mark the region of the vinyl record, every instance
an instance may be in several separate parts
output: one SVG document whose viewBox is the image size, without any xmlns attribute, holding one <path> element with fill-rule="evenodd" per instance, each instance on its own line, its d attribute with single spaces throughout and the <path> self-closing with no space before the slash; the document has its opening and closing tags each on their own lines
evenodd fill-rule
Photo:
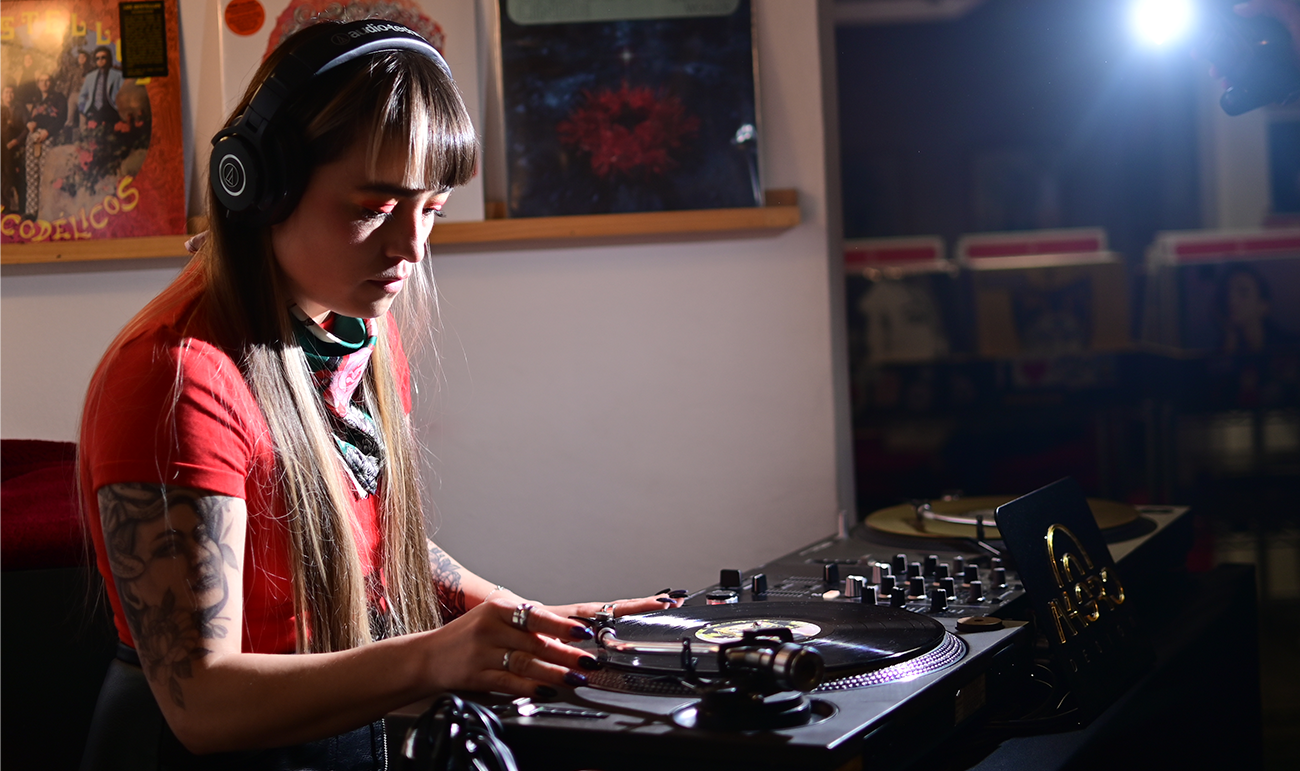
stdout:
<svg viewBox="0 0 1300 771">
<path fill-rule="evenodd" d="M 726 605 L 688 606 L 617 619 L 613 624 L 619 641 L 673 643 L 688 638 L 694 647 L 740 640 L 745 629 L 780 627 L 790 629 L 796 642 L 811 643 L 823 657 L 827 674 L 842 675 L 883 668 L 925 653 L 939 646 L 946 639 L 943 625 L 927 616 L 894 608 L 838 602 L 758 602 Z M 606 652 L 606 663 L 612 667 L 646 673 L 681 674 L 682 668 L 680 654 Z M 706 676 L 717 672 L 715 656 L 696 654 L 698 673 Z"/>
<path fill-rule="evenodd" d="M 929 501 L 929 510 L 918 516 L 917 508 L 910 504 L 902 504 L 878 510 L 868 515 L 865 520 L 866 526 L 872 530 L 898 536 L 943 539 L 975 538 L 977 533 L 976 518 L 982 514 L 985 526 L 985 538 L 993 540 L 1002 538 L 993 518 L 996 508 L 1014 499 L 1014 496 L 975 496 L 950 500 Z M 1088 499 L 1089 506 L 1102 531 L 1132 525 L 1139 517 L 1138 509 L 1130 505 L 1102 499 Z"/>
</svg>

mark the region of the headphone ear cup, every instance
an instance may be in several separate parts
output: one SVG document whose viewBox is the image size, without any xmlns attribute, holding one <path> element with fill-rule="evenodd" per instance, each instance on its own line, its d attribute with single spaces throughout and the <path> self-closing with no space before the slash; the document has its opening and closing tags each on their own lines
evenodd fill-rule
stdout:
<svg viewBox="0 0 1300 771">
<path fill-rule="evenodd" d="M 262 161 L 252 146 L 235 132 L 230 132 L 215 141 L 210 155 L 209 172 L 210 185 L 219 202 L 233 214 L 251 214 L 262 195 L 265 179 Z"/>
</svg>

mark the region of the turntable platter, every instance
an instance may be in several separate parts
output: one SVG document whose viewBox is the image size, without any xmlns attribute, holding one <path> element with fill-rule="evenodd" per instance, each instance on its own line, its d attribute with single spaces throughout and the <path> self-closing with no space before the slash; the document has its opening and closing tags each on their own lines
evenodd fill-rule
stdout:
<svg viewBox="0 0 1300 771">
<path fill-rule="evenodd" d="M 614 623 L 618 638 L 622 641 L 672 643 L 688 639 L 695 645 L 719 644 L 741 639 L 744 630 L 779 627 L 791 630 L 795 641 L 813 645 L 823 657 L 827 675 L 844 675 L 882 668 L 921 655 L 939 646 L 946 639 L 943 625 L 924 615 L 894 608 L 848 603 L 810 602 L 766 602 L 724 605 L 688 606 L 617 619 Z M 625 653 L 607 651 L 606 663 L 615 668 L 633 670 L 645 674 L 682 674 L 680 655 L 667 654 Z M 717 672 L 717 664 L 712 656 L 698 656 L 697 671 L 706 676 Z"/>
<path fill-rule="evenodd" d="M 986 539 L 997 539 L 1001 537 L 994 520 L 994 512 L 997 507 L 1014 500 L 1014 496 L 976 496 L 951 500 L 930 501 L 928 509 L 918 516 L 917 506 L 902 504 L 878 510 L 867 516 L 865 522 L 869 529 L 898 536 L 940 539 L 967 539 L 976 537 L 977 517 L 983 516 Z M 1139 512 L 1134 506 L 1113 501 L 1089 498 L 1088 503 L 1102 531 L 1121 528 L 1131 525 L 1138 520 Z"/>
</svg>

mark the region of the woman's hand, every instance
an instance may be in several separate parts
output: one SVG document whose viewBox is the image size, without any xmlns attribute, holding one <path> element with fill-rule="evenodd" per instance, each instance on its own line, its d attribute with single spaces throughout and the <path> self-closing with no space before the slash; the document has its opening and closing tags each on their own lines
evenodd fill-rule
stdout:
<svg viewBox="0 0 1300 771">
<path fill-rule="evenodd" d="M 594 618 L 604 607 L 616 617 L 645 613 L 680 606 L 687 593 L 668 590 L 655 596 L 619 600 L 608 602 L 593 602 L 556 606 L 546 606 L 548 610 L 557 615 L 568 617 Z"/>
<path fill-rule="evenodd" d="M 554 696 L 558 686 L 578 686 L 586 683 L 582 671 L 596 669 L 599 665 L 589 652 L 573 647 L 571 643 L 592 639 L 592 633 L 587 627 L 545 607 L 498 595 L 476 606 L 438 630 L 428 633 L 428 670 L 432 683 L 431 692 L 460 689 L 506 693 L 518 696 Z"/>
</svg>

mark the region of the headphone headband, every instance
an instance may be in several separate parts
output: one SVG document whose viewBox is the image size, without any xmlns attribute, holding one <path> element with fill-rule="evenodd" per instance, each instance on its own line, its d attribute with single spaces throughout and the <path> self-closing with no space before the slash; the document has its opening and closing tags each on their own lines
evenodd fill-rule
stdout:
<svg viewBox="0 0 1300 771">
<path fill-rule="evenodd" d="M 431 60 L 451 79 L 450 69 L 439 52 L 420 35 L 403 25 L 384 20 L 373 19 L 338 24 L 330 34 L 319 36 L 285 55 L 259 87 L 236 123 L 214 136 L 209 169 L 209 182 L 218 200 L 232 212 L 254 219 L 273 222 L 286 215 L 296 203 L 298 185 L 305 183 L 305 170 L 292 162 L 295 149 L 286 142 L 277 143 L 268 130 L 281 107 L 304 89 L 312 79 L 355 59 L 382 51 L 408 50 L 422 54 Z"/>
</svg>

